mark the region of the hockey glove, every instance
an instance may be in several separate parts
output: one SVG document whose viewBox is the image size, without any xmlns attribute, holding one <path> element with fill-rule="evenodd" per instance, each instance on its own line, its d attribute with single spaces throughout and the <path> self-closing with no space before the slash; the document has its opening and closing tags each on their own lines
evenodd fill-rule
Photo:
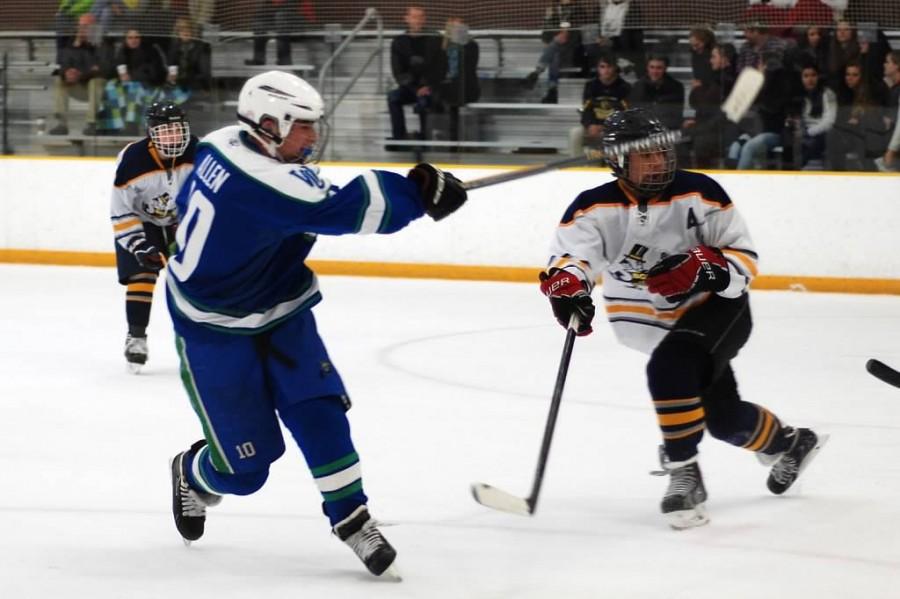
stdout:
<svg viewBox="0 0 900 599">
<path fill-rule="evenodd" d="M 690 250 L 686 253 L 667 256 L 658 262 L 648 271 L 647 280 L 648 291 L 662 295 L 671 303 L 678 303 L 695 293 L 703 291 L 719 292 L 728 287 L 730 280 L 728 265 L 720 250 L 701 245 Z"/>
<path fill-rule="evenodd" d="M 154 246 L 145 240 L 138 243 L 133 252 L 135 258 L 141 267 L 153 272 L 159 272 L 165 265 L 165 260 L 163 254 Z"/>
<path fill-rule="evenodd" d="M 577 336 L 585 336 L 592 332 L 591 322 L 595 314 L 595 307 L 586 289 L 586 285 L 574 275 L 564 270 L 551 269 L 550 273 L 541 272 L 539 276 L 541 292 L 550 299 L 552 310 L 558 322 L 564 327 L 568 327 L 572 314 L 577 314 L 579 322 L 576 332 Z"/>
<path fill-rule="evenodd" d="M 422 197 L 425 212 L 436 221 L 441 220 L 461 207 L 467 199 L 467 193 L 461 181 L 449 172 L 442 171 L 428 163 L 421 163 L 409 171 L 407 177 L 416 184 Z"/>
</svg>

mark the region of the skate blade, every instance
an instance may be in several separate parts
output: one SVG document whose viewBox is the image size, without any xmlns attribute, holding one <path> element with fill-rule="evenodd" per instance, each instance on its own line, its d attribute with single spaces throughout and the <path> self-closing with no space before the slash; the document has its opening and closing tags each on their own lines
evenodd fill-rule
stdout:
<svg viewBox="0 0 900 599">
<path fill-rule="evenodd" d="M 136 374 L 134 375 L 140 374 L 143 364 L 127 362 L 127 372 L 131 374 Z"/>
<path fill-rule="evenodd" d="M 192 543 L 192 541 L 185 538 L 182 538 L 183 544 L 184 542 L 185 547 L 191 547 Z"/>
<path fill-rule="evenodd" d="M 706 512 L 705 506 L 699 505 L 692 509 L 672 512 L 664 514 L 671 528 L 675 530 L 684 530 L 701 526 L 708 524 L 710 520 Z"/>
<path fill-rule="evenodd" d="M 798 469 L 798 472 L 795 481 L 796 482 L 814 459 L 830 438 L 830 434 L 817 434 L 818 439 L 816 444 L 813 449 L 811 449 L 807 456 L 803 461 Z"/>
<path fill-rule="evenodd" d="M 397 583 L 402 582 L 403 579 L 400 573 L 395 564 L 390 565 L 379 577 L 380 578 L 390 582 L 395 582 Z"/>
</svg>

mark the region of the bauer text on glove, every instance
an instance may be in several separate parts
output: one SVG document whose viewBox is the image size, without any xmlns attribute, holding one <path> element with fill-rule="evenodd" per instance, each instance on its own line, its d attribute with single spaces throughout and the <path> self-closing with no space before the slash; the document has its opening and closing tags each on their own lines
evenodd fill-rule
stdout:
<svg viewBox="0 0 900 599">
<path fill-rule="evenodd" d="M 672 303 L 680 302 L 692 294 L 704 291 L 721 292 L 729 286 L 730 276 L 727 261 L 718 249 L 702 245 L 691 249 L 686 253 L 670 255 L 656 263 L 648 272 L 647 285 L 649 291 L 663 296 Z"/>
<path fill-rule="evenodd" d="M 578 327 L 576 331 L 579 336 L 587 335 L 592 332 L 591 322 L 595 314 L 595 307 L 589 295 L 583 282 L 574 275 L 564 270 L 552 269 L 549 273 L 544 272 L 540 273 L 540 288 L 542 293 L 550 299 L 552 310 L 557 320 L 562 326 L 567 327 L 573 313 L 577 314 L 578 320 Z"/>
</svg>

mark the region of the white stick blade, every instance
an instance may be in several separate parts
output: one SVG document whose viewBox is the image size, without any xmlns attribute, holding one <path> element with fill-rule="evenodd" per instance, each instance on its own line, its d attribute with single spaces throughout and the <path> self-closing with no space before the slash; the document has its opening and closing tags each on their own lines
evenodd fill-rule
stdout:
<svg viewBox="0 0 900 599">
<path fill-rule="evenodd" d="M 531 507 L 525 499 L 511 494 L 490 485 L 482 483 L 473 483 L 471 487 L 472 494 L 477 502 L 487 507 L 498 510 L 521 515 L 530 516 L 533 512 Z"/>
<path fill-rule="evenodd" d="M 746 67 L 740 73 L 731 92 L 722 105 L 722 110 L 730 121 L 738 123 L 754 102 L 764 83 L 765 78 L 760 70 L 750 67 Z"/>
</svg>

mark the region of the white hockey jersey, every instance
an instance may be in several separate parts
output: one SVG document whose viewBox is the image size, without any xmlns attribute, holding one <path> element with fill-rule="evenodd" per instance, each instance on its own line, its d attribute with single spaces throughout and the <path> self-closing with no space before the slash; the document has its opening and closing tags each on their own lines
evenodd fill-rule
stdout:
<svg viewBox="0 0 900 599">
<path fill-rule="evenodd" d="M 148 137 L 128 145 L 119 153 L 116 164 L 116 174 L 111 200 L 111 219 L 116 242 L 129 252 L 145 238 L 143 224 L 147 222 L 162 227 L 176 225 L 178 221 L 175 199 L 180 188 L 192 170 L 198 139 L 192 135 L 190 143 L 182 155 L 174 159 L 165 159 L 160 156 Z"/>
<path fill-rule="evenodd" d="M 647 271 L 657 262 L 668 255 L 682 253 L 700 244 L 720 249 L 728 262 L 731 279 L 728 287 L 718 295 L 734 298 L 744 294 L 757 271 L 757 257 L 747 227 L 725 191 L 711 178 L 699 173 L 678 171 L 672 183 L 664 193 L 649 201 L 640 201 L 617 181 L 581 193 L 564 214 L 552 243 L 548 268 L 566 269 L 587 283 L 589 291 L 600 279 L 608 318 L 621 343 L 649 354 L 685 312 L 705 301 L 711 294 L 707 292 L 693 295 L 678 304 L 669 303 L 664 297 L 649 293 L 645 285 Z"/>
</svg>

